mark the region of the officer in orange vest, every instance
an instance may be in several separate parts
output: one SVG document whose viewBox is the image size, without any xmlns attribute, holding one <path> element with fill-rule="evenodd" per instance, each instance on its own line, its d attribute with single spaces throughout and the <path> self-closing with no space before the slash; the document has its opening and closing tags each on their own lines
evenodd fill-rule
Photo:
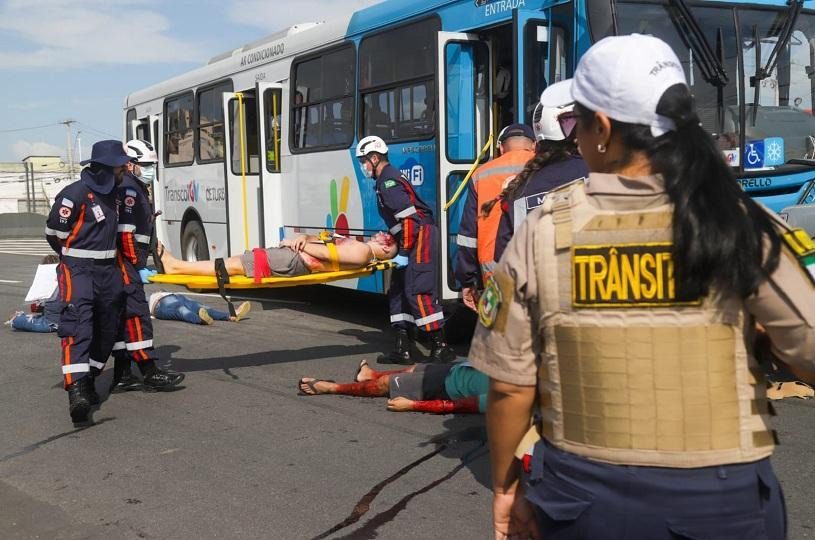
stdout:
<svg viewBox="0 0 815 540">
<path fill-rule="evenodd" d="M 462 286 L 462 297 L 465 304 L 471 309 L 476 310 L 478 292 L 491 273 L 496 263 L 494 256 L 496 235 L 501 215 L 500 205 L 495 205 L 487 217 L 480 217 L 479 210 L 484 203 L 498 197 L 505 186 L 519 173 L 534 155 L 535 143 L 535 134 L 531 127 L 523 124 L 513 124 L 504 128 L 498 136 L 498 141 L 500 156 L 478 168 L 473 175 L 470 183 L 457 238 L 458 249 L 456 258 L 455 273 L 456 278 Z"/>
</svg>

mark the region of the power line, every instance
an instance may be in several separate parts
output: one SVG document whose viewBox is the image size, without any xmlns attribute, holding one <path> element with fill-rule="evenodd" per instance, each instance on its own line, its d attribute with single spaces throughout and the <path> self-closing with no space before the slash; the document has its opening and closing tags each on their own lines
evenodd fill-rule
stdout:
<svg viewBox="0 0 815 540">
<path fill-rule="evenodd" d="M 40 129 L 60 125 L 60 123 L 53 123 L 44 125 L 22 128 L 4 130 L 0 130 L 0 133 L 6 133 L 26 131 Z"/>
<path fill-rule="evenodd" d="M 82 126 L 87 130 L 115 139 L 119 139 L 119 136 L 111 134 L 107 132 L 97 129 L 82 122 L 77 121 L 76 123 L 81 126 Z"/>
</svg>

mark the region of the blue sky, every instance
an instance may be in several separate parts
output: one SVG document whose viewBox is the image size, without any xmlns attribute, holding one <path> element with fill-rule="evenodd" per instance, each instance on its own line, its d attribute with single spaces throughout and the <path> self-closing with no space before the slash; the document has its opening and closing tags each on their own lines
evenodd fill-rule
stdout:
<svg viewBox="0 0 815 540">
<path fill-rule="evenodd" d="M 16 161 L 28 155 L 66 155 L 66 127 L 56 124 L 69 118 L 79 122 L 72 127 L 74 141 L 79 130 L 85 158 L 92 144 L 99 139 L 122 137 L 122 100 L 129 93 L 202 65 L 212 56 L 233 49 L 295 23 L 323 20 L 373 4 L 375 0 L 0 0 L 0 161 Z M 48 125 L 40 129 L 23 129 Z"/>
</svg>

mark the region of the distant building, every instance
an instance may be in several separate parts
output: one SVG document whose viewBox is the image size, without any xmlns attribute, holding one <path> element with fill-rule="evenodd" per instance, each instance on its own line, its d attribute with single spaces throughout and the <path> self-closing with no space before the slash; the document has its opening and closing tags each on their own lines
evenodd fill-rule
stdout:
<svg viewBox="0 0 815 540">
<path fill-rule="evenodd" d="M 81 167 L 75 162 L 72 175 L 69 166 L 60 156 L 28 156 L 19 162 L 0 162 L 0 213 L 11 213 L 26 212 L 30 209 L 38 213 L 47 213 L 55 195 L 68 183 L 77 178 Z M 33 166 L 34 176 L 33 189 L 30 180 L 26 186 L 26 164 Z"/>
</svg>

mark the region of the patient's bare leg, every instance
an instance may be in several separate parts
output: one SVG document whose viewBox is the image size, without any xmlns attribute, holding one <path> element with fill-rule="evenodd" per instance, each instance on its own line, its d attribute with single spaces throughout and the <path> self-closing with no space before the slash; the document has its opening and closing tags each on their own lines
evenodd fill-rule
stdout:
<svg viewBox="0 0 815 540">
<path fill-rule="evenodd" d="M 163 245 L 159 245 L 159 249 L 161 261 L 167 274 L 183 274 L 188 275 L 211 276 L 215 275 L 214 261 L 185 261 L 175 258 Z M 225 259 L 225 265 L 229 275 L 240 275 L 244 274 L 244 270 L 240 256 L 234 256 Z"/>
</svg>

